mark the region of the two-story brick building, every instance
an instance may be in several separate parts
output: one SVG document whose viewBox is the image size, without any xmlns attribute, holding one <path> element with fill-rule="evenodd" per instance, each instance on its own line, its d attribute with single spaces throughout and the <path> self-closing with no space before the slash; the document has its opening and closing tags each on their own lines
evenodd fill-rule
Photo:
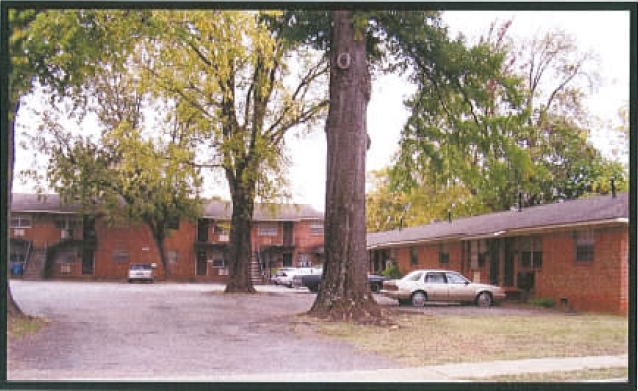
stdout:
<svg viewBox="0 0 638 391">
<path fill-rule="evenodd" d="M 83 216 L 78 205 L 62 205 L 58 195 L 14 194 L 10 225 L 10 269 L 16 272 L 23 271 L 25 278 L 126 279 L 129 263 L 147 263 L 156 265 L 156 279 L 166 279 L 166 273 L 160 261 L 160 256 L 149 229 L 143 224 L 124 221 L 109 224 L 106 219 Z M 306 205 L 257 205 L 255 209 L 252 243 L 254 254 L 252 267 L 254 283 L 267 281 L 271 268 L 283 266 L 305 266 L 321 264 L 323 260 L 323 214 Z M 195 222 L 181 220 L 172 222 L 171 233 L 165 241 L 169 280 L 225 282 L 228 272 L 228 230 L 232 210 L 230 204 L 218 201 L 213 201 L 203 206 L 203 215 Z"/>
<path fill-rule="evenodd" d="M 367 242 L 370 258 L 370 272 L 385 268 L 387 262 L 395 262 L 403 274 L 415 269 L 431 268 L 457 270 L 472 280 L 501 286 L 514 293 L 521 293 L 523 297 L 552 298 L 557 305 L 584 311 L 608 312 L 625 314 L 628 310 L 629 262 L 636 262 L 629 257 L 629 195 L 624 193 L 616 196 L 608 195 L 514 210 L 458 219 L 422 226 L 368 234 Z"/>
</svg>

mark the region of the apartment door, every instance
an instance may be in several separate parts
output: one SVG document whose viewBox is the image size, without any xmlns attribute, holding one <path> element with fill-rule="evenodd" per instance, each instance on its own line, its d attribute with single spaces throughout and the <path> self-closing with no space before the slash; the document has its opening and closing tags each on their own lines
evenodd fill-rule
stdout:
<svg viewBox="0 0 638 391">
<path fill-rule="evenodd" d="M 200 242 L 208 242 L 209 224 L 210 224 L 209 220 L 206 219 L 202 219 L 198 221 L 197 240 Z"/>
<path fill-rule="evenodd" d="M 94 273 L 94 253 L 93 249 L 84 249 L 82 253 L 82 274 L 85 275 L 93 275 Z"/>
<path fill-rule="evenodd" d="M 199 251 L 197 256 L 196 265 L 196 275 L 201 276 L 203 276 L 207 274 L 207 255 L 206 251 Z"/>
<path fill-rule="evenodd" d="M 293 226 L 294 226 L 292 222 L 284 222 L 283 225 L 283 246 L 293 246 Z"/>
<path fill-rule="evenodd" d="M 491 285 L 499 285 L 500 269 L 500 245 L 501 241 L 497 239 L 488 241 L 488 248 L 490 260 L 489 280 Z"/>
</svg>

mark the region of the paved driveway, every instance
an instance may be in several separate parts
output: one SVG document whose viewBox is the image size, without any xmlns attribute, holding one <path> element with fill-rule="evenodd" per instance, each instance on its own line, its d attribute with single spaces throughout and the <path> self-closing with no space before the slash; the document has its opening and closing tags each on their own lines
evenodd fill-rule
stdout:
<svg viewBox="0 0 638 391">
<path fill-rule="evenodd" d="M 309 310 L 315 296 L 303 290 L 296 291 L 277 287 L 260 287 L 264 292 L 257 295 L 222 295 L 222 285 L 161 283 L 151 284 L 134 284 L 103 282 L 11 281 L 12 293 L 26 313 L 47 318 L 52 322 L 41 332 L 9 345 L 7 380 L 140 379 L 208 378 L 236 374 L 366 370 L 388 368 L 399 368 L 400 364 L 389 359 L 357 351 L 349 345 L 317 335 L 303 327 L 295 327 L 295 315 Z"/>
</svg>

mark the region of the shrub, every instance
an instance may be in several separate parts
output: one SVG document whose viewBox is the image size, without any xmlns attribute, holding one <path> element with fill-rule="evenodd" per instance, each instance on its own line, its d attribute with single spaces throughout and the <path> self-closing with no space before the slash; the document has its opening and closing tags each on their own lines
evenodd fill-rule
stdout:
<svg viewBox="0 0 638 391">
<path fill-rule="evenodd" d="M 552 298 L 538 298 L 536 299 L 532 299 L 528 300 L 528 304 L 535 306 L 538 306 L 546 308 L 554 308 L 555 306 L 555 300 Z"/>
<path fill-rule="evenodd" d="M 390 279 L 398 279 L 402 277 L 403 276 L 398 267 L 395 263 L 387 268 L 382 272 L 381 275 Z"/>
</svg>

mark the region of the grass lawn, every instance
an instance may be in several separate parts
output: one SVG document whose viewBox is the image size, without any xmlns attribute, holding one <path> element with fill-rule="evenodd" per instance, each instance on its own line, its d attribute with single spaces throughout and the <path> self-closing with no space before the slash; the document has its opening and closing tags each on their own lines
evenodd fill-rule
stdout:
<svg viewBox="0 0 638 391">
<path fill-rule="evenodd" d="M 43 318 L 33 317 L 28 316 L 23 318 L 9 317 L 7 321 L 7 333 L 9 337 L 15 339 L 19 339 L 23 337 L 28 334 L 36 333 L 47 323 Z"/>
<path fill-rule="evenodd" d="M 408 366 L 422 366 L 449 363 L 490 361 L 550 357 L 571 357 L 605 355 L 619 355 L 628 353 L 628 321 L 626 317 L 601 315 L 564 316 L 553 314 L 542 314 L 507 316 L 479 315 L 475 316 L 406 314 L 395 313 L 395 321 L 399 326 L 389 327 L 367 326 L 336 322 L 319 322 L 312 320 L 320 333 L 349 342 L 359 349 L 373 352 L 395 359 Z"/>
<path fill-rule="evenodd" d="M 483 381 L 514 382 L 548 382 L 553 381 L 558 382 L 581 381 L 597 380 L 620 379 L 628 379 L 628 367 L 610 367 L 612 368 L 591 369 L 572 371 L 558 371 L 543 373 L 525 373 L 510 375 L 503 375 L 486 378 L 468 378 L 463 380 Z"/>
</svg>

